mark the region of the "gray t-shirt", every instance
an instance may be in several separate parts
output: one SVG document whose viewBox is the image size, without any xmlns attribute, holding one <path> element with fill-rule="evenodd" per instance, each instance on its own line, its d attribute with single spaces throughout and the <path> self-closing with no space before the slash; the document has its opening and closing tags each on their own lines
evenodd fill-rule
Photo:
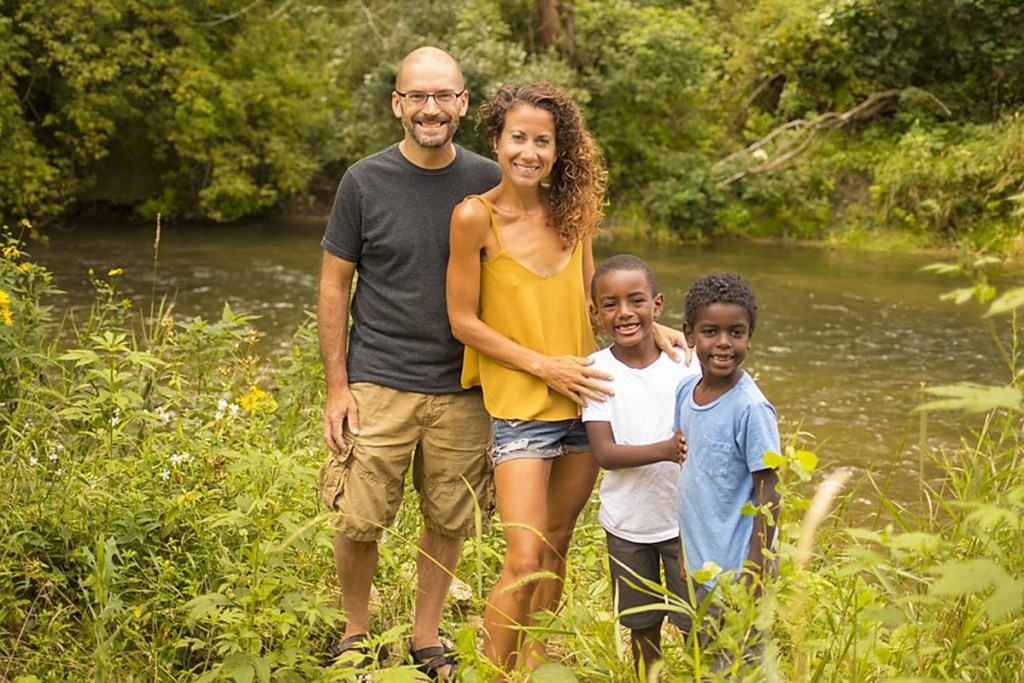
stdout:
<svg viewBox="0 0 1024 683">
<path fill-rule="evenodd" d="M 332 212 L 321 244 L 326 251 L 357 266 L 358 278 L 351 308 L 353 323 L 350 333 L 347 363 L 349 382 L 370 382 L 401 390 L 433 394 L 461 392 L 462 346 L 452 335 L 446 309 L 445 279 L 449 252 L 449 227 L 453 208 L 468 195 L 481 193 L 497 185 L 501 174 L 497 164 L 457 145 L 456 159 L 444 169 L 428 170 L 414 165 L 402 155 L 395 144 L 350 166 L 339 185 Z"/>
</svg>

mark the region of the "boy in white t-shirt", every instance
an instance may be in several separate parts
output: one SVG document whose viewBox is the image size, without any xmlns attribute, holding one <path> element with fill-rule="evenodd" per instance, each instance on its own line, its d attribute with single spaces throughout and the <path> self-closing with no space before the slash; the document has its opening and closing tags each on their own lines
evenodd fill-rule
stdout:
<svg viewBox="0 0 1024 683">
<path fill-rule="evenodd" d="M 588 401 L 582 415 L 595 458 L 607 471 L 601 484 L 599 520 L 607 535 L 611 574 L 620 623 L 631 630 L 632 651 L 638 673 L 649 670 L 660 655 L 662 624 L 666 615 L 685 632 L 690 628 L 689 618 L 681 613 L 657 608 L 665 603 L 665 596 L 644 586 L 644 580 L 665 586 L 678 597 L 687 593 L 679 574 L 679 532 L 676 514 L 676 488 L 685 447 L 683 437 L 673 429 L 676 388 L 683 378 L 701 373 L 698 363 L 675 362 L 656 347 L 652 329 L 664 303 L 649 264 L 632 255 L 616 255 L 602 262 L 592 280 L 592 314 L 614 344 L 591 355 L 592 367 L 613 376 L 614 394 L 601 402 Z M 639 607 L 650 607 L 625 614 L 621 612 Z"/>
</svg>

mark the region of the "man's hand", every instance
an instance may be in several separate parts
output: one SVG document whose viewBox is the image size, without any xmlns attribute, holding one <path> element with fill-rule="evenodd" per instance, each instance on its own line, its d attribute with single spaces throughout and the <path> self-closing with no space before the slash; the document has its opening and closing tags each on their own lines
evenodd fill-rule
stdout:
<svg viewBox="0 0 1024 683">
<path fill-rule="evenodd" d="M 342 389 L 328 392 L 327 398 L 323 414 L 324 436 L 325 445 L 334 453 L 341 453 L 346 447 L 344 436 L 344 427 L 347 420 L 349 429 L 352 434 L 359 434 L 358 410 L 355 399 L 347 385 Z"/>
</svg>

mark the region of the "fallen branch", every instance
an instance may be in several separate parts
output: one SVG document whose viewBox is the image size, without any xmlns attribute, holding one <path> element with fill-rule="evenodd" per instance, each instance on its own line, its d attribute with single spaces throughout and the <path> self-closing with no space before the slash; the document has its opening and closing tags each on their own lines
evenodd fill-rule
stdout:
<svg viewBox="0 0 1024 683">
<path fill-rule="evenodd" d="M 820 144 L 823 138 L 819 134 L 832 132 L 853 123 L 867 120 L 895 108 L 908 89 L 893 89 L 876 93 L 845 112 L 827 112 L 810 120 L 802 119 L 793 120 L 779 126 L 765 136 L 739 151 L 725 157 L 714 164 L 713 169 L 720 169 L 735 161 L 754 159 L 756 163 L 733 173 L 715 184 L 717 188 L 722 188 L 748 175 L 774 170 L 785 164 L 795 157 Z M 930 93 L 924 93 L 934 101 L 948 114 L 948 108 Z M 771 156 L 763 149 L 774 142 L 778 143 Z"/>
</svg>

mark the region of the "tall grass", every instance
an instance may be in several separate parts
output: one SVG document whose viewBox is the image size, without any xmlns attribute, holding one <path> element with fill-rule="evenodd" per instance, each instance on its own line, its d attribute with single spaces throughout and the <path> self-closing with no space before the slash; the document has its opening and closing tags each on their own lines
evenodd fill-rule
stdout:
<svg viewBox="0 0 1024 683">
<path fill-rule="evenodd" d="M 314 476 L 324 454 L 320 445 L 321 371 L 312 319 L 302 326 L 279 358 L 257 356 L 257 320 L 225 307 L 219 319 L 181 319 L 168 304 L 142 315 L 119 291 L 117 270 L 91 277 L 97 295 L 90 317 L 76 328 L 56 323 L 50 311 L 56 295 L 48 272 L 31 262 L 22 239 L 5 228 L 0 273 L 0 443 L 0 680 L 349 680 L 351 669 L 320 666 L 320 654 L 341 629 L 327 518 L 318 507 Z M 999 297 L 975 272 L 970 297 L 982 291 L 995 312 L 988 318 L 1009 365 L 1006 387 L 933 387 L 927 414 L 952 420 L 963 410 L 986 413 L 983 429 L 965 436 L 959 448 L 930 452 L 944 476 L 920 483 L 924 505 L 876 494 L 882 523 L 855 523 L 849 502 L 853 492 L 873 486 L 868 477 L 842 490 L 834 467 L 820 466 L 797 432 L 779 458 L 786 512 L 780 521 L 779 572 L 758 603 L 726 581 L 724 622 L 686 640 L 668 626 L 663 673 L 673 680 L 875 681 L 880 680 L 1021 680 L 1024 576 L 1021 370 L 1014 290 Z M 612 613 L 604 543 L 593 499 L 581 519 L 571 554 L 563 608 L 532 626 L 534 635 L 547 642 L 551 661 L 533 674 L 535 681 L 635 681 L 626 640 Z M 375 680 L 408 681 L 419 675 L 402 659 L 413 603 L 417 507 L 407 503 L 383 542 L 372 607 L 375 634 L 393 653 Z M 497 578 L 504 547 L 500 532 L 469 539 L 459 572 L 460 591 L 449 600 L 444 623 L 462 659 L 465 680 L 487 680 L 496 673 L 479 653 L 480 617 L 486 593 Z M 751 663 L 740 656 L 756 638 L 763 642 L 763 656 Z M 810 497 L 823 470 L 830 489 L 812 506 Z"/>
</svg>

